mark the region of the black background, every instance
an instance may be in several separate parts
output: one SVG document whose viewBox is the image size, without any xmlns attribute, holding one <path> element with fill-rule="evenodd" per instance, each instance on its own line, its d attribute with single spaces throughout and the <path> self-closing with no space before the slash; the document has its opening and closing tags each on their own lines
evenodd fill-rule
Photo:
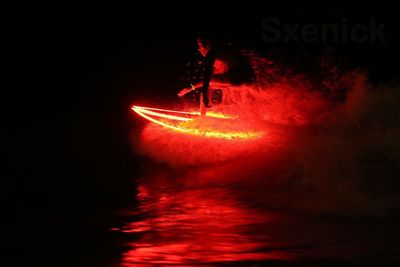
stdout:
<svg viewBox="0 0 400 267">
<path fill-rule="evenodd" d="M 337 44 L 342 54 L 368 70 L 373 80 L 382 83 L 397 78 L 399 55 L 399 22 L 396 8 L 379 2 L 369 3 L 362 1 L 339 1 L 324 4 L 277 1 L 262 4 L 248 1 L 222 4 L 194 2 L 160 4 L 156 2 L 140 3 L 131 0 L 129 4 L 67 1 L 63 3 L 38 2 L 2 4 L 1 17 L 2 54 L 1 119 L 1 136 L 2 170 L 0 186 L 1 218 L 6 234 L 2 235 L 6 245 L 2 247 L 3 257 L 18 257 L 19 253 L 13 254 L 8 250 L 18 247 L 17 243 L 27 242 L 26 232 L 54 223 L 80 219 L 134 202 L 134 179 L 140 175 L 140 158 L 133 153 L 129 139 L 129 132 L 142 126 L 133 117 L 129 109 L 131 103 L 161 103 L 174 98 L 178 89 L 175 85 L 179 69 L 196 54 L 195 38 L 201 31 L 224 40 L 233 41 L 262 52 L 280 49 L 290 55 L 308 54 L 310 62 L 315 59 L 325 44 L 291 43 L 266 44 L 262 39 L 262 21 L 267 17 L 275 17 L 286 23 L 317 24 L 341 21 L 343 17 L 354 23 L 366 23 L 372 18 L 385 25 L 386 43 L 358 43 Z M 308 65 L 305 59 L 303 71 L 307 71 Z"/>
</svg>

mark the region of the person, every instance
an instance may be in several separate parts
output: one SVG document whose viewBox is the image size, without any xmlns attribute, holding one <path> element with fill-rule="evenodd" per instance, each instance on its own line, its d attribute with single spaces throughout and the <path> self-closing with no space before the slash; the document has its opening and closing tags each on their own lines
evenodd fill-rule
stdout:
<svg viewBox="0 0 400 267">
<path fill-rule="evenodd" d="M 203 116 L 206 112 L 206 108 L 210 108 L 209 99 L 209 87 L 221 89 L 234 85 L 236 86 L 245 83 L 251 83 L 254 79 L 254 73 L 250 65 L 243 56 L 238 53 L 233 53 L 231 49 L 217 49 L 208 38 L 202 37 L 204 38 L 197 38 L 197 42 L 198 50 L 204 59 L 202 63 L 203 73 L 203 77 L 201 82 L 194 85 L 192 83 L 190 86 L 183 89 L 178 93 L 178 96 L 182 97 L 188 93 L 195 90 L 200 91 L 200 111 Z"/>
</svg>

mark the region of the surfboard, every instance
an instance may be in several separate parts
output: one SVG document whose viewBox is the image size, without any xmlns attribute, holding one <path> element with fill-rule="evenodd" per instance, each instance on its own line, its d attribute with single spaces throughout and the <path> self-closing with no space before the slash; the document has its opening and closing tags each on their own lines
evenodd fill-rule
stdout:
<svg viewBox="0 0 400 267">
<path fill-rule="evenodd" d="M 231 139 L 250 139 L 260 137 L 262 136 L 262 132 L 256 131 L 253 129 L 244 129 L 243 124 L 238 123 L 237 116 L 229 115 L 217 112 L 209 111 L 203 116 L 197 111 L 184 111 L 147 107 L 133 105 L 131 109 L 138 115 L 152 123 L 159 125 L 168 129 L 188 134 L 208 137 L 233 140 Z"/>
</svg>

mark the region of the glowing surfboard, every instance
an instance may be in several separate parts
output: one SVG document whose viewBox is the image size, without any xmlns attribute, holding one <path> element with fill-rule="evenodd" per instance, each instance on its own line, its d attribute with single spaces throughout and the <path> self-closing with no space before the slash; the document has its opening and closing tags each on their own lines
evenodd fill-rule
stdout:
<svg viewBox="0 0 400 267">
<path fill-rule="evenodd" d="M 156 108 L 137 106 L 132 106 L 132 110 L 142 117 L 151 122 L 172 130 L 184 133 L 189 134 L 222 139 L 249 139 L 261 137 L 264 133 L 248 129 L 243 129 L 243 127 L 235 127 L 235 119 L 236 117 L 214 112 L 207 112 L 207 116 L 200 116 L 200 113 L 195 111 L 180 111 Z"/>
</svg>

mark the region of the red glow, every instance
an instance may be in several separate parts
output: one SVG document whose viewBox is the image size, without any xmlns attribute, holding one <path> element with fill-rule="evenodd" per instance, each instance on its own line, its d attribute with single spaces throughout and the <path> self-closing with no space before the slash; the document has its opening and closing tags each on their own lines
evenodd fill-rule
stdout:
<svg viewBox="0 0 400 267">
<path fill-rule="evenodd" d="M 226 88 L 223 93 L 224 99 L 218 113 L 208 112 L 205 118 L 195 111 L 180 111 L 133 106 L 132 110 L 150 122 L 138 136 L 136 132 L 132 136 L 138 151 L 173 166 L 185 166 L 173 170 L 170 175 L 163 169 L 148 180 L 140 179 L 138 189 L 139 210 L 132 213 L 132 221 L 119 230 L 132 235 L 135 241 L 129 243 L 130 249 L 123 254 L 123 266 L 219 266 L 223 265 L 236 266 L 254 261 L 295 259 L 302 248 L 296 244 L 312 244 L 309 233 L 314 231 L 314 225 L 300 224 L 296 221 L 288 220 L 288 232 L 283 235 L 281 226 L 284 222 L 279 218 L 272 223 L 278 216 L 265 210 L 269 207 L 291 209 L 329 210 L 342 209 L 348 214 L 349 202 L 346 197 L 353 188 L 351 181 L 355 177 L 353 163 L 347 170 L 346 162 L 360 161 L 355 155 L 358 145 L 354 146 L 347 141 L 354 126 L 351 116 L 351 128 L 345 128 L 343 122 L 335 123 L 343 112 L 342 108 L 322 98 L 320 93 L 313 91 L 302 79 L 293 79 L 270 86 L 267 80 L 257 87 Z M 307 259 L 318 254 L 317 249 L 305 254 Z M 332 242 L 330 238 L 322 243 L 322 247 Z M 315 231 L 316 241 L 323 235 Z M 252 138 L 248 132 L 261 134 Z M 354 186 L 357 198 L 359 193 L 358 187 Z M 342 249 L 338 255 L 342 256 L 346 252 Z M 360 150 L 364 151 L 365 147 L 362 143 Z M 352 153 L 343 153 L 348 148 Z M 227 116 L 223 114 L 240 114 Z M 337 168 L 338 164 L 345 168 Z"/>
<path fill-rule="evenodd" d="M 197 179 L 206 180 L 206 176 L 200 174 L 196 179 L 196 174 L 191 180 L 181 176 L 182 181 L 177 184 L 165 176 L 153 177 L 149 184 L 144 181 L 140 182 L 138 197 L 141 204 L 140 211 L 144 217 L 139 221 L 134 221 L 122 227 L 121 232 L 139 235 L 140 239 L 135 242 L 130 243 L 131 249 L 124 254 L 122 260 L 122 266 L 153 266 L 157 264 L 164 266 L 191 266 L 199 264 L 203 266 L 214 266 L 213 262 L 225 263 L 241 261 L 255 261 L 271 259 L 289 259 L 294 256 L 292 251 L 280 250 L 285 244 L 279 241 L 269 241 L 268 230 L 263 224 L 276 220 L 277 215 L 263 213 L 253 208 L 249 208 L 242 202 L 227 188 L 196 187 Z M 256 234 L 249 230 L 259 229 Z M 192 191 L 186 189 L 192 187 Z"/>
<path fill-rule="evenodd" d="M 228 71 L 228 67 L 227 66 L 222 60 L 216 59 L 216 60 L 213 67 L 214 67 L 214 73 L 217 74 L 224 73 Z"/>
<path fill-rule="evenodd" d="M 223 89 L 222 103 L 207 110 L 207 116 L 199 116 L 199 112 L 192 110 L 182 111 L 135 106 L 131 108 L 139 115 L 152 123 L 147 124 L 139 136 L 132 136 L 132 141 L 140 151 L 158 160 L 174 165 L 195 165 L 221 162 L 238 157 L 251 157 L 250 153 L 273 153 L 277 148 L 288 147 L 291 142 L 296 142 L 292 138 L 300 127 L 306 127 L 313 124 L 319 124 L 329 114 L 330 106 L 322 97 L 320 93 L 309 90 L 307 83 L 298 78 L 271 85 L 245 85 L 234 87 L 227 87 Z"/>
</svg>

